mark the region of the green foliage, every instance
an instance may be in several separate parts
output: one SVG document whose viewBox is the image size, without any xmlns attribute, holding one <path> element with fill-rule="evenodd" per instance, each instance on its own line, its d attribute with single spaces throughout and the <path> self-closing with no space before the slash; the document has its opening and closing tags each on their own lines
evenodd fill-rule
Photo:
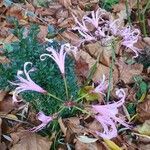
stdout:
<svg viewBox="0 0 150 150">
<path fill-rule="evenodd" d="M 56 41 L 55 41 L 49 45 L 49 43 L 48 43 L 44 45 L 39 43 L 37 39 L 37 35 L 39 32 L 39 27 L 36 25 L 32 25 L 29 30 L 28 35 L 25 35 L 26 30 L 23 28 L 19 26 L 18 22 L 15 21 L 15 24 L 16 28 L 13 32 L 19 39 L 19 40 L 10 44 L 5 46 L 4 55 L 8 57 L 11 62 L 8 64 L 1 64 L 0 67 L 0 89 L 5 89 L 7 86 L 11 91 L 14 87 L 9 84 L 8 81 L 16 81 L 15 77 L 17 73 L 18 70 L 23 70 L 23 66 L 25 62 L 32 62 L 34 67 L 36 68 L 36 71 L 32 72 L 30 75 L 33 80 L 34 81 L 46 90 L 51 93 L 55 95 L 65 101 L 66 99 L 64 84 L 62 77 L 58 68 L 58 67 L 53 60 L 48 57 L 45 61 L 41 61 L 40 59 L 40 55 L 44 53 L 47 53 L 45 49 L 46 47 L 51 46 L 52 46 L 59 49 L 60 45 L 61 44 Z M 59 109 L 62 104 L 56 100 L 46 95 L 44 95 L 39 93 L 28 91 L 30 92 L 24 92 L 22 95 L 25 100 L 32 103 L 36 108 L 36 109 L 44 111 L 47 114 L 51 114 L 55 112 Z M 76 81 L 76 77 L 74 73 L 74 62 L 71 58 L 67 56 L 65 64 L 66 68 L 65 68 L 69 94 L 71 96 L 72 96 L 74 100 L 77 96 L 78 91 L 78 87 Z"/>
<path fill-rule="evenodd" d="M 134 78 L 136 86 L 138 87 L 138 92 L 137 90 L 136 96 L 137 100 L 141 100 L 142 96 L 145 95 L 146 96 L 148 89 L 148 84 L 145 82 L 143 80 L 140 76 L 138 76 Z"/>
<path fill-rule="evenodd" d="M 100 0 L 100 2 L 99 2 L 102 8 L 106 9 L 107 11 L 111 10 L 113 5 L 117 4 L 119 1 L 120 0 Z"/>
<path fill-rule="evenodd" d="M 128 103 L 127 105 L 127 109 L 131 117 L 133 117 L 136 113 L 136 106 L 138 106 L 134 103 Z"/>
</svg>

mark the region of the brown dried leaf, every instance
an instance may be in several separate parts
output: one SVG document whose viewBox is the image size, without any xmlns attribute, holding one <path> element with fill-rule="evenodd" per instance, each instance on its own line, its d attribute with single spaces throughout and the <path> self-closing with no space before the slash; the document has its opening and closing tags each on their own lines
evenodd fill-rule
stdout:
<svg viewBox="0 0 150 150">
<path fill-rule="evenodd" d="M 75 144 L 75 150 L 106 150 L 106 149 L 101 143 L 97 142 L 87 144 L 80 142 L 82 141 L 77 140 Z"/>
<path fill-rule="evenodd" d="M 19 20 L 23 19 L 22 9 L 21 6 L 22 8 L 21 4 L 19 8 L 17 5 L 14 5 L 8 9 L 6 15 L 9 16 L 13 16 L 17 18 Z"/>
<path fill-rule="evenodd" d="M 120 80 L 124 81 L 124 83 L 129 84 L 127 83 L 132 83 L 133 82 L 132 78 L 137 75 L 140 75 L 142 73 L 143 69 L 143 65 L 141 64 L 137 64 L 137 63 L 132 65 L 128 65 L 123 62 L 124 61 L 120 61 L 117 63 L 119 67 L 119 76 Z"/>
<path fill-rule="evenodd" d="M 0 94 L 0 101 L 2 101 L 6 95 L 8 93 L 6 91 L 2 91 L 1 89 Z"/>
<path fill-rule="evenodd" d="M 38 37 L 41 42 L 45 42 L 45 39 L 48 33 L 48 27 L 46 26 L 40 25 L 42 26 L 38 26 L 40 27 L 40 31 L 38 35 Z"/>
<path fill-rule="evenodd" d="M 68 18 L 69 14 L 69 11 L 63 8 L 59 8 L 61 9 L 58 9 L 55 15 L 56 17 L 56 19 L 65 18 L 63 19 Z"/>
<path fill-rule="evenodd" d="M 71 0 L 59 0 L 59 3 L 63 5 L 64 7 L 69 8 L 71 6 L 72 6 Z"/>
<path fill-rule="evenodd" d="M 2 131 L 1 126 L 2 128 L 2 119 L 0 117 L 0 150 L 6 150 L 7 148 L 5 143 L 3 142 L 1 142 Z"/>
<path fill-rule="evenodd" d="M 150 150 L 150 144 L 140 144 L 142 143 L 138 144 L 138 149 L 141 150 Z"/>
<path fill-rule="evenodd" d="M 0 56 L 0 64 L 5 64 L 10 63 L 10 60 L 5 56 Z"/>
<path fill-rule="evenodd" d="M 66 136 L 67 128 L 65 126 L 63 120 L 62 122 L 62 118 L 59 118 L 58 121 L 60 127 L 62 132 L 63 132 L 64 136 Z"/>
<path fill-rule="evenodd" d="M 86 80 L 89 70 L 88 64 L 81 58 L 77 60 L 75 64 L 75 69 L 78 79 L 79 77 L 79 82 L 83 83 L 82 82 L 83 79 L 83 82 L 85 78 Z"/>
<path fill-rule="evenodd" d="M 78 36 L 72 32 L 68 31 L 64 31 L 66 32 L 61 33 L 61 36 L 71 44 L 76 46 L 79 45 L 80 41 Z"/>
<path fill-rule="evenodd" d="M 143 102 L 138 104 L 137 109 L 138 116 L 138 120 L 142 122 L 146 122 L 145 121 L 150 119 L 150 99 L 147 100 L 146 100 Z"/>
<path fill-rule="evenodd" d="M 12 97 L 8 95 L 5 95 L 2 101 L 0 101 L 0 112 L 3 112 L 8 113 L 12 111 L 15 107 L 15 106 L 12 102 Z"/>
<path fill-rule="evenodd" d="M 97 42 L 95 43 L 89 44 L 85 46 L 86 49 L 89 54 L 96 59 L 99 55 L 100 56 L 99 59 L 100 63 L 105 64 L 103 65 L 109 66 L 110 64 L 110 58 L 112 54 L 111 46 L 109 47 L 107 47 L 101 46 L 99 42 Z"/>
<path fill-rule="evenodd" d="M 142 39 L 144 40 L 144 42 L 150 46 L 150 37 L 146 37 Z"/>
<path fill-rule="evenodd" d="M 96 82 L 100 80 L 101 78 L 102 80 L 103 75 L 105 75 L 107 79 L 108 77 L 109 79 L 109 74 L 110 68 L 100 63 L 98 64 L 97 65 L 97 69 L 93 77 L 93 81 Z M 96 62 L 97 61 L 96 58 L 92 57 L 91 56 L 89 53 L 82 50 L 81 50 L 78 55 L 79 56 L 87 63 L 88 63 L 89 67 L 90 70 Z M 118 71 L 116 67 L 114 67 L 113 76 L 113 83 L 118 81 Z M 94 51 L 93 49 L 92 53 L 96 53 L 95 49 Z"/>
<path fill-rule="evenodd" d="M 25 131 L 24 132 L 14 133 L 13 134 L 19 137 L 19 139 L 17 143 L 13 145 L 14 146 L 10 149 L 13 150 L 21 150 L 19 149 L 26 150 L 49 150 L 51 146 L 52 142 L 53 141 L 51 141 L 47 138 L 41 136 L 34 133 L 29 132 Z M 13 135 L 12 138 L 13 140 Z"/>
</svg>

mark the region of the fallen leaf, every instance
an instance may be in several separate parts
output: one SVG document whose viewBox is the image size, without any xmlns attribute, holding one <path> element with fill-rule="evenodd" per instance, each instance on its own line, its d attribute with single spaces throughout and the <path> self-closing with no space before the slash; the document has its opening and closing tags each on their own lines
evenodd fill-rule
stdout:
<svg viewBox="0 0 150 150">
<path fill-rule="evenodd" d="M 146 120 L 143 124 L 136 127 L 139 133 L 141 134 L 150 136 L 150 120 Z"/>
<path fill-rule="evenodd" d="M 67 129 L 64 124 L 61 117 L 60 119 L 59 117 L 58 122 L 60 127 L 62 132 L 63 132 L 64 136 L 66 136 Z"/>
<path fill-rule="evenodd" d="M 90 143 L 87 144 L 82 142 L 78 140 L 77 140 L 75 144 L 75 150 L 106 150 L 106 149 L 102 144 L 98 142 Z"/>
<path fill-rule="evenodd" d="M 96 60 L 99 55 L 99 62 L 103 64 L 103 65 L 110 66 L 111 61 L 110 60 L 112 54 L 112 50 L 111 46 L 106 46 L 108 47 L 101 46 L 99 42 L 95 42 L 97 43 L 87 44 L 85 47 L 87 51 L 85 52 L 87 52 L 93 57 L 94 57 Z"/>
<path fill-rule="evenodd" d="M 142 39 L 144 40 L 144 42 L 150 46 L 150 37 L 146 37 Z"/>
<path fill-rule="evenodd" d="M 149 100 L 145 100 L 144 102 L 138 104 L 137 107 L 138 120 L 142 122 L 146 122 L 145 121 L 150 119 L 150 99 L 147 99 Z"/>
<path fill-rule="evenodd" d="M 61 37 L 59 38 L 64 38 L 65 40 L 66 41 L 67 41 L 71 44 L 77 46 L 79 45 L 80 41 L 79 37 L 75 34 L 74 33 L 69 31 L 64 31 L 66 32 L 61 33 Z"/>
<path fill-rule="evenodd" d="M 15 144 L 14 144 L 10 150 L 21 150 L 19 149 L 26 150 L 50 150 L 50 148 L 52 143 L 53 142 L 48 139 L 49 138 L 43 137 L 34 133 L 29 132 L 25 131 L 20 133 L 15 133 L 13 134 L 18 134 L 19 138 L 19 141 Z"/>
<path fill-rule="evenodd" d="M 133 83 L 133 77 L 141 74 L 143 70 L 143 65 L 141 64 L 136 63 L 132 65 L 128 65 L 126 64 L 121 60 L 120 62 L 120 59 L 118 63 L 117 63 L 119 67 L 119 79 L 123 81 L 124 81 L 125 84 Z"/>
<path fill-rule="evenodd" d="M 150 144 L 140 144 L 142 143 L 138 144 L 138 149 L 141 150 L 150 150 Z"/>
<path fill-rule="evenodd" d="M 6 150 L 7 148 L 6 144 L 5 143 L 1 141 L 2 135 L 2 128 L 1 130 L 2 123 L 2 119 L 0 117 L 0 150 Z"/>
<path fill-rule="evenodd" d="M 6 95 L 8 93 L 6 91 L 2 91 L 1 89 L 0 94 L 0 101 L 2 101 Z"/>
<path fill-rule="evenodd" d="M 75 137 L 80 141 L 80 142 L 90 144 L 88 143 L 93 143 L 97 141 L 99 139 L 94 138 L 90 138 L 87 136 L 82 135 L 82 136 Z"/>
<path fill-rule="evenodd" d="M 41 25 L 39 26 L 40 28 L 40 32 L 38 34 L 38 38 L 41 42 L 45 42 L 45 39 L 48 33 L 48 27 L 46 26 Z"/>
<path fill-rule="evenodd" d="M 108 146 L 111 150 L 122 150 L 122 148 L 121 148 L 112 141 L 108 139 L 104 139 L 104 141 Z"/>
<path fill-rule="evenodd" d="M 71 0 L 59 0 L 59 3 L 63 5 L 63 6 L 67 8 L 71 6 L 72 5 Z"/>
<path fill-rule="evenodd" d="M 88 63 L 87 63 L 81 58 L 79 59 L 75 62 L 75 71 L 78 78 L 79 83 L 83 83 L 87 77 L 88 76 L 89 68 Z"/>
</svg>

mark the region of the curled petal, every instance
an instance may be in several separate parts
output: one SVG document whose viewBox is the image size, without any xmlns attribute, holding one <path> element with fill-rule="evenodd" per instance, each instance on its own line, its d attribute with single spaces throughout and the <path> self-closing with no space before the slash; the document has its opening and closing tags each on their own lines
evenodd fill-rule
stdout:
<svg viewBox="0 0 150 150">
<path fill-rule="evenodd" d="M 24 65 L 24 72 L 20 70 L 18 70 L 17 75 L 18 81 L 20 81 L 16 83 L 12 82 L 9 82 L 13 85 L 14 85 L 18 86 L 13 93 L 13 102 L 20 102 L 18 101 L 17 100 L 17 95 L 22 92 L 25 91 L 35 91 L 40 93 L 44 93 L 48 92 L 46 91 L 41 87 L 38 85 L 30 78 L 29 73 L 35 70 L 35 68 L 31 68 L 28 72 L 27 69 L 27 65 L 30 65 L 28 64 L 32 65 L 32 63 L 30 62 L 26 62 Z M 23 73 L 26 77 L 26 79 L 22 77 Z"/>
<path fill-rule="evenodd" d="M 123 104 L 125 100 L 126 95 L 123 89 L 120 89 L 116 91 L 116 95 L 121 99 L 117 102 L 115 102 L 111 104 L 103 105 L 92 105 L 93 111 L 96 113 L 95 118 L 98 122 L 99 121 L 103 128 L 103 133 L 97 131 L 96 133 L 103 138 L 111 139 L 112 138 L 117 136 L 117 130 L 116 123 L 118 123 L 125 126 L 125 127 L 129 128 L 129 125 L 120 117 L 119 116 L 118 111 L 118 107 L 121 107 Z"/>
<path fill-rule="evenodd" d="M 50 47 L 49 46 L 46 50 L 52 54 L 42 54 L 40 57 L 40 58 L 42 61 L 46 59 L 46 55 L 47 56 L 51 58 L 55 61 L 59 68 L 62 74 L 65 74 L 65 59 L 66 53 L 64 47 L 64 45 L 61 45 L 61 47 L 59 53 L 57 51 Z"/>
<path fill-rule="evenodd" d="M 43 112 L 39 112 L 37 115 L 38 121 L 39 119 L 42 123 L 36 127 L 34 127 L 31 129 L 29 130 L 32 132 L 37 132 L 41 130 L 47 126 L 47 124 L 48 124 L 54 119 L 50 116 L 46 116 Z"/>
</svg>

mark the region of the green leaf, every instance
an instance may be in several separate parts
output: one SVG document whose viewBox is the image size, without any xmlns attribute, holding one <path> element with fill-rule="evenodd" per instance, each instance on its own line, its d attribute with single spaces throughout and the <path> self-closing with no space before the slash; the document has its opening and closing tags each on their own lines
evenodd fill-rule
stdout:
<svg viewBox="0 0 150 150">
<path fill-rule="evenodd" d="M 97 141 L 99 139 L 94 138 L 90 138 L 84 135 L 80 135 L 82 136 L 78 136 L 77 139 L 83 143 L 93 143 Z"/>
<path fill-rule="evenodd" d="M 10 43 L 6 43 L 2 45 L 4 46 L 2 47 L 6 50 L 7 50 L 8 53 L 13 51 L 14 48 L 13 47 Z"/>
<path fill-rule="evenodd" d="M 91 92 L 95 89 L 91 86 L 86 86 L 82 88 L 81 88 L 79 92 L 79 96 L 81 97 L 87 94 L 87 96 L 85 96 L 85 99 L 88 101 L 94 101 L 98 99 L 99 97 L 100 96 L 96 93 Z M 89 93 L 89 94 L 88 95 L 88 93 Z"/>
<path fill-rule="evenodd" d="M 150 136 L 150 120 L 146 120 L 142 125 L 137 126 L 138 131 L 141 135 L 142 134 Z"/>
</svg>

